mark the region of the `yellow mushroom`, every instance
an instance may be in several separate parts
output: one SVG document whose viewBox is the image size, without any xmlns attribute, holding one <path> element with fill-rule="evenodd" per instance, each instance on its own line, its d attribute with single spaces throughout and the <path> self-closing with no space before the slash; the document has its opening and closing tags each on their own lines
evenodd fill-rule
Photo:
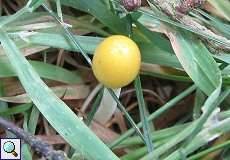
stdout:
<svg viewBox="0 0 230 160">
<path fill-rule="evenodd" d="M 92 67 L 94 75 L 98 80 L 100 82 L 106 86 L 107 87 L 115 89 L 116 88 L 120 88 L 127 85 L 133 81 L 137 75 L 139 71 L 141 62 L 141 58 L 140 51 L 136 43 L 128 37 L 120 35 L 113 35 L 103 40 L 96 49 L 94 54 Z"/>
</svg>

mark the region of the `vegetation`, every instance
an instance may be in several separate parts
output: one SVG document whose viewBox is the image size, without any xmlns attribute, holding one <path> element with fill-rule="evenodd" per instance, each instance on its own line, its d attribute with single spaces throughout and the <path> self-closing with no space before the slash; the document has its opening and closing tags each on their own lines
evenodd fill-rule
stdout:
<svg viewBox="0 0 230 160">
<path fill-rule="evenodd" d="M 230 117 L 229 102 L 230 86 L 230 39 L 230 2 L 226 0 L 179 0 L 175 1 L 163 0 L 139 0 L 23 0 L 8 1 L 0 1 L 0 40 L 1 44 L 0 53 L 0 114 L 1 136 L 22 138 L 25 142 L 22 146 L 22 155 L 25 160 L 38 159 L 42 157 L 55 160 L 68 159 L 75 160 L 79 159 L 134 160 L 138 159 L 145 160 L 174 160 L 185 159 L 192 160 L 229 159 L 230 155 L 229 145 Z M 121 35 L 126 36 L 133 40 L 140 49 L 141 57 L 141 70 L 133 82 L 125 87 L 112 89 L 99 83 L 96 79 L 91 68 L 95 50 L 103 40 L 112 35 Z M 112 64 L 106 69 L 112 73 L 119 69 Z M 105 61 L 109 58 L 102 54 L 101 59 Z M 123 71 L 130 72 L 126 67 Z M 138 64 L 134 69 L 136 74 Z M 120 58 L 122 64 L 124 59 Z M 139 53 L 138 49 L 134 49 Z"/>
</svg>

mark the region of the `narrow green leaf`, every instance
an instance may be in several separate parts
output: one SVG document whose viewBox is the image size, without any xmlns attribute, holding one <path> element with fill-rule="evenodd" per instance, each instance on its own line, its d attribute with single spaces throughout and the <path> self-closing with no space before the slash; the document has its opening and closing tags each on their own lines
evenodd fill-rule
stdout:
<svg viewBox="0 0 230 160">
<path fill-rule="evenodd" d="M 8 105 L 6 102 L 2 101 L 0 101 L 0 114 L 3 113 L 2 116 L 9 116 L 7 115 L 3 114 L 9 110 Z M 2 80 L 0 80 L 0 96 L 3 96 L 4 94 L 4 86 Z M 11 117 L 6 117 L 9 118 Z"/>
<path fill-rule="evenodd" d="M 174 127 L 169 127 L 164 129 L 158 130 L 151 132 L 151 138 L 154 143 L 158 141 L 159 141 L 169 138 L 167 137 L 171 137 L 176 134 L 180 132 L 190 124 L 188 123 L 184 123 L 186 124 L 181 124 L 173 126 Z M 128 146 L 139 145 L 143 144 L 142 139 L 141 141 L 140 137 L 136 136 L 133 136 L 128 138 L 120 144 L 117 148 L 120 148 Z"/>
<path fill-rule="evenodd" d="M 31 134 L 35 134 L 36 129 L 40 113 L 38 109 L 36 108 L 38 107 L 33 106 L 32 110 L 30 114 L 30 116 L 28 122 L 28 132 L 33 133 Z"/>
<path fill-rule="evenodd" d="M 174 73 L 166 72 L 162 71 L 164 72 L 154 71 L 150 71 L 152 72 L 147 71 L 147 72 L 145 71 L 143 72 L 141 72 L 141 74 L 149 76 L 157 77 L 158 78 L 171 80 L 176 81 L 178 81 L 190 83 L 193 81 L 189 78 L 191 77 L 181 75 L 177 75 Z"/>
<path fill-rule="evenodd" d="M 142 90 L 140 78 L 138 75 L 137 78 L 136 77 L 135 82 L 136 96 L 138 100 L 139 111 L 140 113 L 141 121 L 143 125 L 143 129 L 145 140 L 146 145 L 148 150 L 148 152 L 152 152 L 153 150 L 153 145 L 150 135 L 150 129 L 146 114 L 146 106 Z"/>
<path fill-rule="evenodd" d="M 205 96 L 200 89 L 197 89 L 196 92 L 194 105 L 193 112 L 193 117 L 194 119 L 198 119 L 200 116 L 202 111 L 201 109 L 205 100 Z"/>
<path fill-rule="evenodd" d="M 210 95 L 221 83 L 222 78 L 221 77 L 221 73 L 215 61 L 208 50 L 207 49 L 201 42 L 192 35 L 188 33 L 184 32 L 175 31 L 171 31 L 167 34 L 171 42 L 176 55 L 181 64 L 187 73 L 199 88 L 203 91 L 208 95 Z"/>
<path fill-rule="evenodd" d="M 128 35 L 128 33 L 126 27 L 126 19 L 120 19 L 118 16 L 114 15 L 113 14 L 106 6 L 107 5 L 103 4 L 100 0 L 62 0 L 61 3 L 67 6 L 74 7 L 72 8 L 78 9 L 85 12 L 89 13 L 94 16 L 105 25 L 111 29 L 113 31 L 117 33 Z"/>
<path fill-rule="evenodd" d="M 90 125 L 97 110 L 100 105 L 102 97 L 103 97 L 104 89 L 103 87 L 97 96 L 92 106 L 92 108 L 90 112 L 87 117 L 87 121 L 86 124 L 89 126 Z"/>
<path fill-rule="evenodd" d="M 220 13 L 222 13 L 225 18 L 229 21 L 230 21 L 230 9 L 229 11 L 230 6 L 230 2 L 227 0 L 217 0 L 219 1 L 215 0 L 208 0 L 208 2 L 212 4 Z"/>
<path fill-rule="evenodd" d="M 199 10 L 195 10 L 197 11 L 203 16 L 208 19 L 210 20 L 208 22 L 206 19 L 202 19 L 204 22 L 209 23 L 210 27 L 213 27 L 223 34 L 225 37 L 229 39 L 230 37 L 230 25 L 223 22 L 219 19 L 218 18 L 211 15 L 200 9 Z"/>
<path fill-rule="evenodd" d="M 71 72 L 66 69 L 50 64 L 45 63 L 36 61 L 29 61 L 32 66 L 34 67 L 36 72 L 43 77 L 47 79 L 54 80 L 62 82 L 71 84 L 82 83 L 82 80 L 80 76 L 75 73 Z"/>
<path fill-rule="evenodd" d="M 5 110 L 0 112 L 0 115 L 3 116 L 8 116 L 20 113 L 22 113 L 28 110 L 33 106 L 31 105 L 33 104 L 30 103 L 26 104 L 18 105 L 14 107 L 8 108 Z"/>
<path fill-rule="evenodd" d="M 35 32 L 33 35 L 26 37 L 27 41 L 27 43 L 32 44 L 43 45 L 52 47 L 57 48 L 62 48 L 68 50 L 76 51 L 80 51 L 80 50 L 69 43 L 69 42 L 65 37 L 63 34 L 59 34 L 63 32 L 53 32 L 55 31 L 47 33 L 41 32 Z M 90 53 L 92 54 L 97 46 L 103 39 L 103 38 L 88 36 L 75 36 L 76 40 L 80 43 L 81 47 L 83 48 L 85 52 Z"/>
<path fill-rule="evenodd" d="M 142 20 L 149 16 L 146 16 L 142 15 L 135 24 L 138 30 L 139 29 L 145 36 L 146 38 L 147 36 L 148 40 L 150 40 L 152 44 L 162 50 L 164 50 L 164 51 L 173 53 L 173 51 L 169 41 L 166 39 L 162 33 L 153 32 L 148 29 L 148 28 L 143 25 L 143 23 L 146 21 Z M 138 40 L 139 39 L 135 40 L 138 41 Z"/>
<path fill-rule="evenodd" d="M 2 116 L 7 119 L 10 120 L 11 118 L 9 115 L 5 114 L 4 115 L 4 111 L 5 113 L 8 111 L 9 111 L 8 103 L 1 101 L 0 102 L 0 113 L 3 113 Z M 4 81 L 0 80 L 0 96 L 3 96 L 4 94 L 4 87 L 3 82 Z M 8 137 L 13 137 L 11 138 L 15 137 L 12 133 L 6 130 L 5 130 L 7 138 Z M 10 112 L 9 112 L 7 113 L 12 113 Z"/>
<path fill-rule="evenodd" d="M 51 64 L 49 64 L 42 62 L 36 61 L 32 61 L 30 60 L 29 62 L 41 77 L 46 79 L 63 82 L 64 83 L 73 84 L 82 83 L 82 81 L 81 77 L 76 74 L 65 69 Z M 4 56 L 0 56 L 0 77 L 8 77 L 17 76 L 17 75 L 12 66 L 11 66 L 8 58 Z"/>
<path fill-rule="evenodd" d="M 32 160 L 32 156 L 31 152 L 30 147 L 28 144 L 24 143 L 22 145 L 22 155 L 23 159 L 30 160 Z M 23 115 L 24 115 L 23 124 L 23 128 L 25 132 L 28 132 L 28 122 L 29 114 L 26 112 L 24 112 Z"/>
<path fill-rule="evenodd" d="M 141 51 L 142 57 L 142 62 L 147 63 L 153 64 L 157 64 L 165 66 L 173 67 L 178 68 L 182 68 L 180 63 L 174 53 L 172 51 L 171 53 L 161 49 L 156 46 L 155 44 L 151 43 L 138 43 L 139 47 Z"/>
<path fill-rule="evenodd" d="M 189 143 L 202 129 L 205 123 L 209 123 L 211 122 L 207 122 L 209 117 L 210 117 L 212 113 L 216 110 L 219 104 L 227 97 L 230 92 L 230 90 L 226 92 L 226 91 L 221 95 L 220 96 L 221 89 L 221 85 L 214 90 L 212 94 L 211 94 L 205 102 L 202 108 L 203 112 L 203 113 L 198 120 L 193 130 L 185 144 L 185 145 Z"/>
</svg>

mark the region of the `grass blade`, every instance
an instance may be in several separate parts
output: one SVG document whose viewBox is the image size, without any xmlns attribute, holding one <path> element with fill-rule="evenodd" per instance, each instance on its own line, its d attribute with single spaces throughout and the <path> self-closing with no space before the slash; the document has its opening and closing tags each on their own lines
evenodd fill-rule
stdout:
<svg viewBox="0 0 230 160">
<path fill-rule="evenodd" d="M 149 124 L 147 120 L 146 113 L 146 106 L 142 90 L 140 78 L 138 75 L 137 78 L 135 80 L 136 98 L 137 96 L 139 109 L 142 125 L 143 123 L 143 130 L 146 144 L 148 151 L 149 152 L 153 151 L 153 145 L 150 135 L 150 131 Z"/>
<path fill-rule="evenodd" d="M 40 76 L 43 78 L 47 79 L 61 82 L 71 84 L 83 83 L 81 77 L 76 74 L 65 69 L 51 64 L 43 63 L 45 62 L 33 61 L 29 61 L 29 62 L 39 75 Z M 3 78 L 8 77 L 12 77 L 17 76 L 17 75 L 12 66 L 11 66 L 8 58 L 4 56 L 0 57 L 0 77 Z"/>
<path fill-rule="evenodd" d="M 120 19 L 118 16 L 114 15 L 113 14 L 101 1 L 102 0 L 76 0 L 63 0 L 60 2 L 64 5 L 69 6 L 82 11 L 87 12 L 93 15 L 100 21 L 105 25 L 110 28 L 113 32 L 123 34 L 128 35 L 128 32 L 126 27 L 123 26 L 126 26 L 126 19 Z"/>
<path fill-rule="evenodd" d="M 212 4 L 220 13 L 222 13 L 227 20 L 230 21 L 230 9 L 229 11 L 230 6 L 230 2 L 227 0 L 217 0 L 219 1 L 213 0 L 208 0 L 208 2 Z"/>
<path fill-rule="evenodd" d="M 26 104 L 24 104 L 9 108 L 5 109 L 4 111 L 0 111 L 0 116 L 8 116 L 16 114 L 22 113 L 28 110 L 32 107 L 32 104 L 30 103 Z"/>
<path fill-rule="evenodd" d="M 181 64 L 185 70 L 198 87 L 208 95 L 210 95 L 222 82 L 221 72 L 211 54 L 203 44 L 192 35 L 188 33 L 185 32 L 173 31 L 172 30 L 167 33 L 169 38 L 171 42 L 176 55 L 178 58 Z"/>
<path fill-rule="evenodd" d="M 31 152 L 30 147 L 28 144 L 24 143 L 23 145 L 22 143 L 22 155 L 23 159 L 30 160 L 32 160 L 32 156 Z M 23 123 L 23 128 L 25 132 L 28 132 L 28 124 L 29 114 L 26 112 L 24 112 L 23 115 L 24 116 Z"/>
<path fill-rule="evenodd" d="M 92 108 L 89 114 L 88 113 L 86 124 L 89 126 L 90 125 L 97 110 L 101 102 L 103 96 L 104 90 L 104 89 L 103 87 L 97 96 L 92 106 Z"/>
<path fill-rule="evenodd" d="M 201 109 L 203 104 L 205 100 L 205 96 L 200 89 L 197 89 L 196 92 L 195 96 L 195 100 L 193 110 L 193 119 L 198 119 L 200 116 L 202 111 Z"/>
<path fill-rule="evenodd" d="M 28 122 L 28 132 L 33 133 L 31 134 L 35 134 L 36 129 L 40 113 L 36 106 L 33 106 L 30 116 Z"/>
</svg>

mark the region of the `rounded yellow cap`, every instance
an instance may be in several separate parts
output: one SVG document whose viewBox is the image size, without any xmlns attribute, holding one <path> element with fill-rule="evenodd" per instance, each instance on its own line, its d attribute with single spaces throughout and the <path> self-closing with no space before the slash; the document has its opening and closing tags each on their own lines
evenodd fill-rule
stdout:
<svg viewBox="0 0 230 160">
<path fill-rule="evenodd" d="M 92 65 L 93 72 L 98 81 L 105 85 L 107 87 L 115 89 L 116 88 L 120 88 L 127 85 L 133 81 L 137 75 L 139 71 L 141 62 L 141 58 L 140 51 L 136 43 L 128 37 L 120 35 L 113 35 L 103 40 L 96 49 L 94 55 Z"/>
</svg>

